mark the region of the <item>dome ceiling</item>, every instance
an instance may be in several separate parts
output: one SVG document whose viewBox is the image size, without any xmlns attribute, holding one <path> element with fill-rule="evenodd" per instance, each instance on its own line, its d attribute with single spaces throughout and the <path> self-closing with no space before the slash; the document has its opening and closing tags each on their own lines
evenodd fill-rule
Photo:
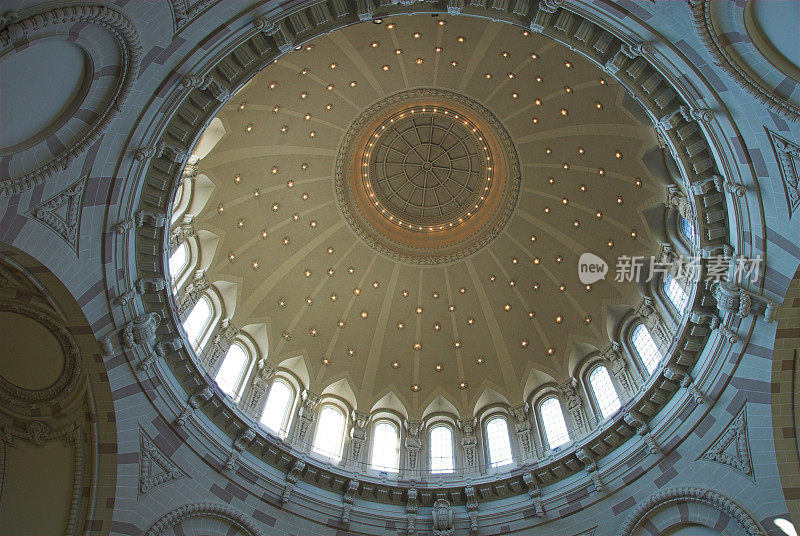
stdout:
<svg viewBox="0 0 800 536">
<path fill-rule="evenodd" d="M 275 364 L 301 355 L 309 371 L 312 392 L 319 392 L 340 379 L 347 379 L 363 411 L 392 390 L 415 417 L 439 394 L 468 416 L 487 387 L 506 397 L 511 404 L 521 403 L 532 383 L 565 381 L 587 349 L 606 347 L 605 309 L 614 304 L 636 304 L 642 299 L 636 284 L 613 282 L 615 259 L 621 255 L 652 255 L 659 247 L 647 228 L 643 211 L 664 199 L 663 187 L 651 178 L 641 158 L 657 144 L 652 124 L 623 88 L 583 57 L 546 38 L 506 24 L 471 18 L 418 15 L 361 23 L 318 38 L 277 60 L 256 76 L 218 113 L 227 134 L 196 166 L 215 186 L 205 209 L 193 219 L 195 227 L 221 237 L 206 273 L 208 280 L 236 283 L 237 296 L 232 322 L 238 327 L 265 322 L 269 336 L 268 362 Z M 585 252 L 597 253 L 611 265 L 607 279 L 587 287 L 578 280 L 578 257 Z M 346 197 L 377 193 L 378 207 L 348 205 Z M 408 231 L 386 218 L 387 213 L 428 228 Z M 379 149 L 370 154 L 367 139 L 377 128 Z M 482 201 L 479 188 L 488 177 L 495 181 Z M 371 168 L 364 181 L 355 170 L 361 166 Z M 363 128 L 350 127 L 369 110 Z M 447 256 L 431 261 L 438 248 L 446 248 Z M 480 205 L 467 219 L 468 203 Z M 347 181 L 358 188 L 347 195 Z M 493 140 L 484 149 L 480 137 Z"/>
</svg>

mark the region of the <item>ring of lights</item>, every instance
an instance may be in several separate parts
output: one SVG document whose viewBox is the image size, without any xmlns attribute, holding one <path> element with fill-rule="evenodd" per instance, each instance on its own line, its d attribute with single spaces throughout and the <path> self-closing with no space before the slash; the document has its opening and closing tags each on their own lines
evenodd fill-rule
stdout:
<svg viewBox="0 0 800 536">
<path fill-rule="evenodd" d="M 295 471 L 294 482 L 299 478 L 316 487 L 325 487 L 318 482 L 338 482 L 355 477 L 352 472 L 313 460 L 291 445 L 263 432 L 226 397 L 204 385 L 209 379 L 189 351 L 171 343 L 151 373 L 142 372 L 141 382 L 151 382 L 150 374 L 159 377 L 167 395 L 152 400 L 169 420 L 183 411 L 203 413 L 186 430 L 189 436 L 202 443 L 207 459 L 224 462 L 231 452 L 246 450 L 258 463 L 248 463 L 267 487 L 281 489 L 285 472 Z M 635 424 L 627 423 L 620 414 L 570 447 L 530 465 L 523 465 L 503 474 L 492 473 L 467 480 L 457 477 L 429 488 L 431 497 L 444 492 L 457 504 L 464 504 L 463 487 L 467 481 L 476 486 L 499 484 L 516 495 L 525 495 L 527 482 L 540 486 L 547 517 L 559 517 L 558 508 L 569 506 L 565 499 L 572 491 L 585 490 L 587 477 L 577 450 L 604 447 L 593 455 L 602 460 L 605 489 L 614 490 L 620 485 L 626 460 L 641 452 Z M 684 93 L 667 77 L 656 72 L 640 71 L 637 76 L 629 75 L 625 68 L 641 57 L 630 54 L 630 45 L 581 15 L 563 6 L 550 11 L 533 8 L 530 13 L 502 12 L 478 6 L 468 13 L 526 27 L 538 26 L 540 32 L 583 53 L 610 72 L 656 117 L 681 105 L 695 104 L 690 93 Z M 730 344 L 720 337 L 709 341 L 709 329 L 700 316 L 688 313 L 676 331 L 665 365 L 676 365 L 701 375 L 704 388 L 724 383 L 723 364 L 730 362 Z M 687 418 L 683 412 L 694 405 L 687 396 L 674 397 L 678 389 L 664 376 L 668 366 L 662 366 L 625 406 L 641 413 L 645 422 L 660 415 L 650 433 L 660 443 L 675 437 L 677 422 Z M 168 211 L 183 165 L 167 151 L 141 168 L 136 184 L 145 183 L 138 194 L 140 211 Z M 180 111 L 200 102 L 208 106 L 198 115 L 180 149 L 192 147 L 218 108 L 210 89 L 192 88 L 182 94 L 174 93 L 173 108 L 146 143 L 153 145 L 168 138 L 171 125 L 180 121 Z M 278 32 L 260 58 L 246 70 L 232 69 L 239 74 L 229 81 L 232 87 L 240 87 L 262 67 L 277 58 L 281 43 L 299 44 L 356 20 L 357 13 L 350 13 L 343 19 L 323 23 L 299 37 L 283 21 L 272 23 Z M 137 266 L 133 277 L 154 277 L 164 273 L 165 260 L 161 246 L 168 239 L 169 233 L 145 223 L 135 227 L 135 247 L 129 248 Z M 720 149 L 703 129 L 696 130 L 693 139 L 678 138 L 671 130 L 664 134 L 690 184 L 708 172 L 699 160 L 696 165 L 683 156 L 687 145 L 701 139 L 708 149 L 711 170 L 722 167 L 736 156 L 723 148 L 712 156 L 711 148 Z M 403 492 L 414 485 L 413 481 L 391 482 L 364 474 L 356 476 L 374 492 L 356 491 L 358 497 L 371 502 L 383 495 L 382 501 L 398 506 L 397 520 L 404 520 Z M 175 337 L 179 321 L 173 295 L 165 290 L 165 296 L 136 303 L 136 314 L 158 312 L 166 321 L 153 341 L 165 343 Z M 640 85 L 645 75 L 663 86 L 658 97 L 671 90 L 677 98 L 667 109 Z M 380 16 L 413 12 L 414 8 L 394 4 L 380 7 Z M 688 310 L 713 300 L 708 292 L 700 287 L 693 296 Z M 150 349 L 137 347 L 125 351 L 133 365 L 150 355 Z M 585 39 L 574 36 L 576 27 L 585 33 L 587 27 L 601 46 L 590 46 Z M 336 185 L 342 185 L 348 167 L 342 164 L 341 149 L 336 169 Z M 519 515 L 529 504 L 525 499 L 506 511 L 508 515 Z M 343 138 L 342 149 L 358 133 L 353 124 Z M 235 49 L 214 65 L 235 64 Z M 673 74 L 686 64 L 662 64 L 663 71 Z M 263 39 L 260 33 L 241 38 L 237 45 L 247 47 L 250 39 Z M 387 251 L 393 257 L 420 263 L 419 258 Z M 703 205 L 694 197 L 697 220 L 702 221 Z M 723 220 L 721 236 L 730 237 L 727 220 Z M 431 9 L 442 13 L 447 6 L 430 4 Z M 730 314 L 722 313 L 724 326 L 730 322 Z M 655 455 L 642 464 L 648 466 L 655 464 Z M 697 118 L 687 117 L 685 123 L 698 123 Z M 513 202 L 505 205 L 509 215 L 514 206 Z M 494 118 L 475 114 L 490 123 Z M 321 2 L 317 5 L 333 6 L 333 2 Z M 562 481 L 561 488 L 547 488 Z M 352 214 L 344 212 L 352 226 Z M 728 207 L 724 194 L 720 204 Z M 321 505 L 307 505 L 313 511 Z M 337 198 L 343 191 L 337 186 Z M 263 492 L 259 485 L 251 488 Z"/>
<path fill-rule="evenodd" d="M 478 250 L 498 235 L 513 213 L 520 187 L 519 163 L 515 147 L 507 131 L 490 111 L 472 99 L 441 89 L 419 88 L 398 93 L 376 103 L 356 118 L 342 139 L 336 161 L 335 192 L 341 211 L 355 233 L 372 247 L 395 259 L 420 264 L 435 264 L 457 260 Z"/>
</svg>

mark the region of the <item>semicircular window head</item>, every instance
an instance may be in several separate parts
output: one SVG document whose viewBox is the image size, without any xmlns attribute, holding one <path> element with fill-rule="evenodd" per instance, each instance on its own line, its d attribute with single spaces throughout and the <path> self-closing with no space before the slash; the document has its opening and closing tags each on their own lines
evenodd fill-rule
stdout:
<svg viewBox="0 0 800 536">
<path fill-rule="evenodd" d="M 189 341 L 193 349 L 197 352 L 201 349 L 200 346 L 201 341 L 211 319 L 213 310 L 210 300 L 207 296 L 203 296 L 195 305 L 183 324 L 183 327 L 187 335 Z"/>
<path fill-rule="evenodd" d="M 493 417 L 488 422 L 486 426 L 486 438 L 488 447 L 490 464 L 493 468 L 506 465 L 512 462 L 512 454 L 508 430 L 508 425 L 506 419 L 499 417 Z"/>
<path fill-rule="evenodd" d="M 605 366 L 600 365 L 594 368 L 589 375 L 589 382 L 603 418 L 606 419 L 620 409 L 621 404 L 607 369 Z"/>
<path fill-rule="evenodd" d="M 233 344 L 229 348 L 215 377 L 215 381 L 221 390 L 229 396 L 237 400 L 239 396 L 239 387 L 245 372 L 248 359 L 245 349 L 239 344 Z"/>
<path fill-rule="evenodd" d="M 672 274 L 667 272 L 663 278 L 663 291 L 673 306 L 679 313 L 683 313 L 688 302 L 688 293 L 674 277 Z"/>
<path fill-rule="evenodd" d="M 326 405 L 320 412 L 313 445 L 312 451 L 317 454 L 331 459 L 337 462 L 341 459 L 342 439 L 343 434 L 345 417 L 341 410 L 332 405 Z"/>
<path fill-rule="evenodd" d="M 289 413 L 291 408 L 293 396 L 293 390 L 284 381 L 276 380 L 271 387 L 260 420 L 261 424 L 265 426 L 282 437 L 286 437 L 288 431 L 287 428 Z"/>
<path fill-rule="evenodd" d="M 646 326 L 640 322 L 632 332 L 632 342 L 635 350 L 643 363 L 649 374 L 652 374 L 656 369 L 662 357 L 655 342 Z"/>
<path fill-rule="evenodd" d="M 374 425 L 372 445 L 371 467 L 377 470 L 391 472 L 397 472 L 399 469 L 399 440 L 397 426 L 388 421 L 380 421 Z"/>
<path fill-rule="evenodd" d="M 432 428 L 429 435 L 430 441 L 430 469 L 432 473 L 452 473 L 454 469 L 453 450 L 453 433 L 451 428 L 445 425 L 437 425 Z"/>
<path fill-rule="evenodd" d="M 170 256 L 168 264 L 169 264 L 169 272 L 172 283 L 175 284 L 189 264 L 189 249 L 186 242 L 182 242 Z"/>
<path fill-rule="evenodd" d="M 560 402 L 554 395 L 543 400 L 540 406 L 540 413 L 546 437 L 547 444 L 551 450 L 568 442 L 570 439 Z"/>
</svg>

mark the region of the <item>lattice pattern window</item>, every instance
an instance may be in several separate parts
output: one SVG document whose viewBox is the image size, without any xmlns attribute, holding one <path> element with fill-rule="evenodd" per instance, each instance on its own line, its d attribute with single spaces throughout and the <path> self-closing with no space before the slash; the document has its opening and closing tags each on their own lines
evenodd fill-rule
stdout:
<svg viewBox="0 0 800 536">
<path fill-rule="evenodd" d="M 632 341 L 634 348 L 650 374 L 654 372 L 658 365 L 662 357 L 654 340 L 648 329 L 642 324 L 638 324 L 632 333 Z"/>
<path fill-rule="evenodd" d="M 271 386 L 265 406 L 261 416 L 260 422 L 269 429 L 285 437 L 287 433 L 288 418 L 291 408 L 293 400 L 293 391 L 291 387 L 281 380 L 276 380 Z"/>
<path fill-rule="evenodd" d="M 189 264 L 189 248 L 186 242 L 182 242 L 170 256 L 168 263 L 169 267 L 169 273 L 173 284 L 179 279 Z"/>
<path fill-rule="evenodd" d="M 598 405 L 603 418 L 606 419 L 620 409 L 621 404 L 607 369 L 605 366 L 597 366 L 591 372 L 589 376 L 589 381 L 595 399 Z"/>
<path fill-rule="evenodd" d="M 695 232 L 693 223 L 689 220 L 685 218 L 681 217 L 680 222 L 680 230 L 689 243 L 693 243 L 694 239 Z"/>
<path fill-rule="evenodd" d="M 184 330 L 193 349 L 197 352 L 201 349 L 199 345 L 212 318 L 213 309 L 210 301 L 207 296 L 203 296 L 195 305 L 183 324 Z"/>
<path fill-rule="evenodd" d="M 221 390 L 233 398 L 238 400 L 239 396 L 239 388 L 246 370 L 248 359 L 246 350 L 239 344 L 232 344 L 227 352 L 215 377 L 215 381 Z"/>
<path fill-rule="evenodd" d="M 675 278 L 670 273 L 666 273 L 663 278 L 663 291 L 673 306 L 679 313 L 683 313 L 684 310 L 688 302 L 688 294 Z"/>
<path fill-rule="evenodd" d="M 372 456 L 371 467 L 378 470 L 390 472 L 397 472 L 399 469 L 399 438 L 398 429 L 396 425 L 388 421 L 379 421 L 374 426 L 372 442 Z"/>
<path fill-rule="evenodd" d="M 506 419 L 499 417 L 493 417 L 488 422 L 486 426 L 486 437 L 491 467 L 497 467 L 508 464 L 512 462 L 512 455 L 507 423 Z"/>
<path fill-rule="evenodd" d="M 338 408 L 329 405 L 324 407 L 319 414 L 313 446 L 313 452 L 332 459 L 337 462 L 341 459 L 342 440 L 345 421 L 345 416 Z"/>
<path fill-rule="evenodd" d="M 430 432 L 430 468 L 432 473 L 452 473 L 454 468 L 453 451 L 453 433 L 450 427 L 443 425 L 433 426 Z"/>
<path fill-rule="evenodd" d="M 540 414 L 542 421 L 548 446 L 552 449 L 557 447 L 569 441 L 569 435 L 560 402 L 555 396 L 551 396 L 542 401 L 540 405 Z"/>
</svg>

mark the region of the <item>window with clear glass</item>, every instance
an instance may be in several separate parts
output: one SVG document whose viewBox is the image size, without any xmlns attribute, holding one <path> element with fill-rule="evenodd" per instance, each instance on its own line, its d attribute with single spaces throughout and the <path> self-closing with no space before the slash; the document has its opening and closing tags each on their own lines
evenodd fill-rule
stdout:
<svg viewBox="0 0 800 536">
<path fill-rule="evenodd" d="M 189 262 L 189 248 L 186 242 L 182 242 L 170 256 L 168 263 L 169 267 L 169 272 L 172 282 L 175 283 L 187 267 Z"/>
<path fill-rule="evenodd" d="M 569 435 L 560 402 L 554 395 L 543 400 L 540 406 L 540 414 L 545 433 L 547 443 L 550 449 L 555 448 L 569 441 Z"/>
<path fill-rule="evenodd" d="M 371 467 L 380 471 L 395 472 L 399 471 L 399 437 L 397 425 L 389 421 L 379 421 L 374 426 L 372 442 L 372 456 Z"/>
<path fill-rule="evenodd" d="M 345 417 L 341 410 L 334 406 L 328 405 L 323 407 L 319 414 L 312 451 L 317 454 L 324 456 L 338 462 L 341 458 L 342 441 L 345 422 Z"/>
<path fill-rule="evenodd" d="M 692 222 L 688 219 L 681 217 L 680 220 L 680 230 L 683 235 L 687 240 L 691 244 L 694 240 L 694 226 Z"/>
<path fill-rule="evenodd" d="M 239 344 L 232 344 L 224 357 L 221 365 L 214 379 L 217 384 L 222 391 L 233 398 L 238 400 L 239 394 L 239 388 L 246 370 L 248 360 L 246 350 Z"/>
<path fill-rule="evenodd" d="M 207 296 L 203 296 L 195 305 L 183 324 L 184 330 L 193 349 L 197 352 L 201 349 L 200 344 L 207 327 L 211 320 L 213 311 L 211 303 Z"/>
<path fill-rule="evenodd" d="M 287 433 L 288 418 L 290 413 L 293 398 L 293 389 L 282 380 L 275 380 L 270 388 L 266 403 L 261 416 L 260 422 L 265 426 L 274 432 L 279 434 L 284 438 Z"/>
<path fill-rule="evenodd" d="M 644 324 L 638 324 L 632 333 L 632 342 L 636 352 L 651 375 L 657 367 L 662 357 L 652 336 Z"/>
<path fill-rule="evenodd" d="M 595 399 L 598 405 L 603 418 L 606 419 L 620 409 L 621 405 L 618 395 L 606 367 L 601 365 L 594 368 L 589 375 L 589 382 Z"/>
<path fill-rule="evenodd" d="M 688 302 L 688 294 L 672 274 L 667 272 L 663 278 L 663 291 L 673 306 L 679 313 L 683 313 L 684 310 Z"/>
<path fill-rule="evenodd" d="M 429 435 L 430 441 L 430 468 L 432 473 L 450 473 L 454 471 L 453 448 L 453 433 L 450 427 L 443 425 L 439 425 L 432 428 Z"/>
<path fill-rule="evenodd" d="M 506 419 L 499 417 L 493 417 L 486 423 L 486 441 L 488 446 L 489 460 L 492 468 L 508 464 L 512 462 L 512 454 L 508 430 L 508 425 Z"/>
</svg>

